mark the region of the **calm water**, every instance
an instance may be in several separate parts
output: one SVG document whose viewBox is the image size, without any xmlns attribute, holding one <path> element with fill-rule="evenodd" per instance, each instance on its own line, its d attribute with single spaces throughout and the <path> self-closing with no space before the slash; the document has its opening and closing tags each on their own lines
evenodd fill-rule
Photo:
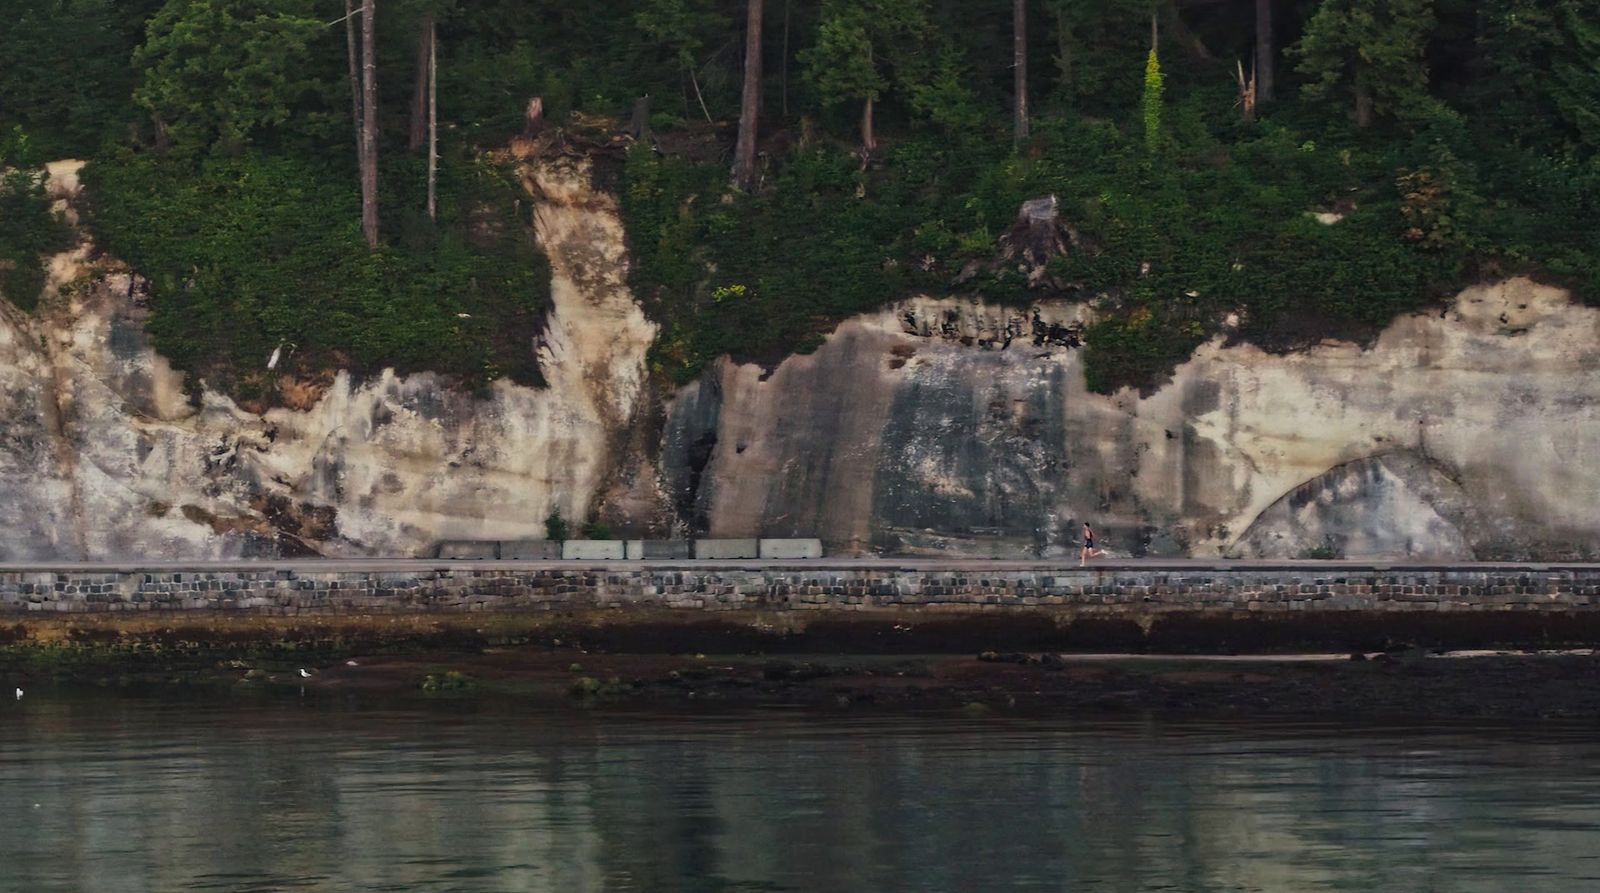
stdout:
<svg viewBox="0 0 1600 893">
<path fill-rule="evenodd" d="M 612 717 L 435 706 L 375 710 L 289 699 L 262 703 L 38 695 L 0 704 L 0 891 L 359 890 L 450 891 L 714 890 L 1421 891 L 1600 890 L 1600 738 L 1571 727 L 1481 731 L 1132 721 L 1115 723 L 763 713 L 710 717 Z"/>
</svg>

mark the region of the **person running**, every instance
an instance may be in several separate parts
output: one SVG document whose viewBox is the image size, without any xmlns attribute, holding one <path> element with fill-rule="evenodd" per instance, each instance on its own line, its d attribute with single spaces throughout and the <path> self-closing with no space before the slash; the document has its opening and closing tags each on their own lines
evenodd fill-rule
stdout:
<svg viewBox="0 0 1600 893">
<path fill-rule="evenodd" d="M 1083 526 L 1083 534 L 1084 544 L 1080 558 L 1080 566 L 1084 565 L 1088 559 L 1098 557 L 1103 554 L 1102 550 L 1096 548 L 1094 532 L 1090 524 L 1086 521 Z"/>
</svg>

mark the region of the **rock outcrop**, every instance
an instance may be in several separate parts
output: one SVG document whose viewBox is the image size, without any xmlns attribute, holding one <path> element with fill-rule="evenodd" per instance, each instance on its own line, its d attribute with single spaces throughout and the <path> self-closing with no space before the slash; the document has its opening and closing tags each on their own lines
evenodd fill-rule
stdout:
<svg viewBox="0 0 1600 893">
<path fill-rule="evenodd" d="M 47 293 L 34 315 L 0 301 L 0 554 L 0 558 L 199 557 L 296 553 L 418 555 L 442 539 L 538 539 L 552 507 L 575 519 L 595 510 L 630 532 L 684 530 L 722 536 L 821 536 L 834 552 L 1071 555 L 1082 520 L 1095 521 L 1113 554 L 1286 556 L 1593 557 L 1600 535 L 1600 389 L 1600 310 L 1573 304 L 1562 290 L 1519 279 L 1468 289 L 1447 308 L 1398 319 L 1370 346 L 1331 342 L 1287 356 L 1213 340 L 1152 393 L 1089 394 L 1080 349 L 1091 309 L 1062 301 L 1017 309 L 951 299 L 916 298 L 842 323 L 815 353 L 791 357 L 771 370 L 721 361 L 694 384 L 668 393 L 649 381 L 645 357 L 656 331 L 628 289 L 624 234 L 615 198 L 596 188 L 588 160 L 563 154 L 522 158 L 524 183 L 535 200 L 535 235 L 551 260 L 553 307 L 537 351 L 548 388 L 500 383 L 478 398 L 431 374 L 358 378 L 341 371 L 297 408 L 251 413 L 217 392 L 191 392 L 145 338 L 139 280 L 83 243 L 49 261 Z M 51 187 L 66 214 L 74 209 L 77 165 L 52 165 Z"/>
<path fill-rule="evenodd" d="M 1088 394 L 1073 338 L 1034 339 L 1033 331 L 1072 332 L 1086 312 L 1079 305 L 1044 305 L 1025 313 L 948 300 L 922 299 L 844 323 L 814 355 L 790 358 L 771 373 L 726 363 L 676 396 L 667 455 L 682 458 L 700 443 L 704 461 L 670 482 L 714 536 L 820 534 L 834 549 L 1059 554 L 1074 550 L 1081 521 L 1095 520 L 1115 553 L 1283 556 L 1316 553 L 1458 557 L 1580 557 L 1600 543 L 1600 473 L 1585 459 L 1600 451 L 1600 310 L 1573 305 L 1562 290 L 1517 279 L 1467 290 L 1446 310 L 1400 318 L 1370 347 L 1333 341 L 1299 353 L 1277 356 L 1246 345 L 1206 344 L 1155 394 Z"/>
<path fill-rule="evenodd" d="M 185 393 L 183 379 L 148 345 L 136 281 L 112 262 L 90 263 L 87 242 L 51 262 L 51 285 L 36 317 L 0 305 L 0 519 L 13 533 L 0 541 L 0 557 L 223 556 L 290 553 L 419 555 L 441 538 L 538 538 L 552 507 L 579 518 L 614 471 L 644 387 L 645 353 L 656 332 L 628 291 L 622 226 L 613 197 L 594 189 L 586 161 L 559 159 L 527 167 L 524 177 L 537 194 L 536 235 L 551 261 L 553 306 L 539 354 L 550 387 L 536 390 L 498 381 L 487 398 L 473 398 L 433 374 L 357 379 L 342 371 L 309 409 L 248 413 L 217 392 Z M 52 168 L 52 187 L 68 202 L 77 183 Z"/>
</svg>

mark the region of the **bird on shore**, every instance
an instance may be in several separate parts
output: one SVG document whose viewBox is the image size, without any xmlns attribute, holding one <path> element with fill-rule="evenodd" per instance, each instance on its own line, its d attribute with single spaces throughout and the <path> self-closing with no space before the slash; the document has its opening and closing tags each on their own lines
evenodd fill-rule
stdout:
<svg viewBox="0 0 1600 893">
<path fill-rule="evenodd" d="M 310 678 L 313 674 L 304 668 L 300 668 L 299 673 L 302 678 Z"/>
<path fill-rule="evenodd" d="M 22 699 L 24 692 L 20 687 L 15 689 L 15 699 L 18 700 Z"/>
</svg>

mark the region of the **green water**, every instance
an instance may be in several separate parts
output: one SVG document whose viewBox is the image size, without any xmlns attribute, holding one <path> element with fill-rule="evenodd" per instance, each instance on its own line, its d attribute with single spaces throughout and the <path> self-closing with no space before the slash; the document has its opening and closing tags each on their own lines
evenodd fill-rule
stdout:
<svg viewBox="0 0 1600 893">
<path fill-rule="evenodd" d="M 447 704 L 379 708 L 294 698 L 251 702 L 30 694 L 0 703 L 0 891 L 526 891 L 1048 890 L 1071 891 L 1592 891 L 1600 888 L 1600 739 L 1581 728 L 1368 727 L 1125 720 L 1117 722 L 768 712 L 710 715 L 606 715 Z"/>
</svg>

